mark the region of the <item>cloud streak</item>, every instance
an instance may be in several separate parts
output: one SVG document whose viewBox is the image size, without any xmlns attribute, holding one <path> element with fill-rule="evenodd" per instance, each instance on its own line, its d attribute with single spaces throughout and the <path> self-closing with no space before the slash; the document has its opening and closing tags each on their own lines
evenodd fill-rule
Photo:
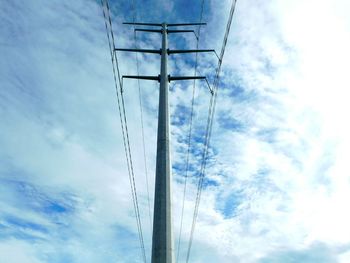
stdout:
<svg viewBox="0 0 350 263">
<path fill-rule="evenodd" d="M 350 186 L 347 158 L 350 144 L 347 117 L 349 97 L 347 71 L 349 67 L 350 23 L 344 11 L 348 7 L 346 1 L 338 0 L 333 3 L 312 1 L 288 1 L 284 2 L 246 1 L 238 2 L 224 61 L 209 159 L 191 257 L 191 262 L 206 262 L 211 261 L 257 263 L 270 262 L 349 262 L 349 214 L 346 209 Z M 99 4 L 93 1 L 14 1 L 0 4 L 1 30 L 0 93 L 0 181 L 0 257 L 8 262 L 141 262 L 140 252 L 127 175 L 105 30 Z M 171 84 L 171 118 L 174 185 L 174 224 L 176 237 L 179 228 L 191 89 L 192 82 Z M 151 232 L 148 220 L 147 199 L 143 160 L 136 81 L 127 81 L 124 92 L 147 254 L 150 258 Z M 184 226 L 191 224 L 209 96 L 205 83 L 197 83 L 188 191 L 186 199 Z M 141 8 L 141 2 L 136 1 L 138 19 L 146 22 L 151 16 L 155 21 L 194 22 L 199 14 L 199 1 L 184 5 L 182 1 L 172 1 L 168 6 L 162 1 L 150 1 L 147 8 Z M 149 167 L 151 194 L 154 190 L 154 180 L 158 83 L 142 82 L 147 160 Z M 209 24 L 203 29 L 200 48 L 220 48 L 230 1 L 206 1 L 204 18 Z M 118 47 L 134 46 L 131 28 L 122 26 L 121 22 L 132 19 L 128 1 L 111 1 L 112 14 Z M 170 59 L 171 75 L 193 72 L 194 56 L 185 56 Z M 140 56 L 140 74 L 156 75 L 159 70 L 159 57 Z M 210 78 L 214 75 L 215 57 L 203 55 L 199 60 L 199 70 Z M 122 74 L 134 74 L 136 67 L 134 56 L 119 54 Z M 159 39 L 154 35 L 138 35 L 139 47 L 159 48 Z M 169 39 L 174 47 L 195 47 L 194 37 Z M 186 247 L 190 229 L 184 227 L 182 248 Z M 179 262 L 183 261 L 186 252 L 183 248 Z M 159 6 L 160 11 L 149 6 Z"/>
</svg>

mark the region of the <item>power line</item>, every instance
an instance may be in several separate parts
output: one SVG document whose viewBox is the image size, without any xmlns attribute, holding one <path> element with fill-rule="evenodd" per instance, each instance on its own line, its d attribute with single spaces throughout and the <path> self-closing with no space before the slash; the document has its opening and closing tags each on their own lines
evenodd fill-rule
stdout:
<svg viewBox="0 0 350 263">
<path fill-rule="evenodd" d="M 136 207 L 137 215 L 137 219 L 139 231 L 140 240 L 143 257 L 145 263 L 147 263 L 145 250 L 143 237 L 141 220 L 140 215 L 138 203 L 137 193 L 135 179 L 132 161 L 131 154 L 129 139 L 128 132 L 127 120 L 126 116 L 124 99 L 123 94 L 121 97 L 123 113 L 124 117 L 125 126 L 127 138 L 127 144 L 129 153 L 129 157 L 132 177 L 132 185 L 134 189 L 134 195 Z"/>
<path fill-rule="evenodd" d="M 187 182 L 189 166 L 189 159 L 191 146 L 192 132 L 192 126 L 194 111 L 195 94 L 196 84 L 196 79 L 194 79 L 193 82 L 192 96 L 191 105 L 191 109 L 189 127 L 189 131 L 187 145 L 186 165 L 185 176 L 182 205 L 181 213 L 180 226 L 178 241 L 177 254 L 176 260 L 179 261 L 179 256 L 181 244 L 182 231 L 183 223 L 183 217 L 184 213 L 185 201 L 187 186 Z M 202 0 L 201 3 L 200 17 L 197 35 L 196 36 L 196 48 L 198 51 L 199 47 L 199 42 L 201 25 L 203 17 L 204 4 L 204 0 Z M 195 58 L 195 63 L 194 76 L 198 75 L 197 74 L 198 58 L 198 53 L 196 53 Z"/>
<path fill-rule="evenodd" d="M 119 87 L 121 88 L 122 86 L 119 69 L 117 56 L 115 51 L 115 42 L 111 19 L 110 14 L 110 10 L 108 0 L 101 0 L 102 9 L 105 23 L 106 30 L 110 52 L 112 63 L 112 67 L 115 86 L 118 105 L 119 115 L 121 123 L 122 134 L 124 147 L 125 152 L 130 183 L 135 214 L 137 225 L 143 260 L 146 263 L 146 259 L 145 250 L 142 231 L 142 226 L 141 222 L 139 209 L 137 196 L 137 192 L 133 167 L 130 145 L 125 107 L 124 99 L 122 91 L 118 89 L 118 82 L 119 80 Z M 118 76 L 118 81 L 117 80 L 117 74 Z"/>
<path fill-rule="evenodd" d="M 137 79 L 138 87 L 139 98 L 139 102 L 141 122 L 141 131 L 142 137 L 143 153 L 144 163 L 146 182 L 147 193 L 148 209 L 150 225 L 150 229 L 152 229 L 152 220 L 151 213 L 150 198 L 149 189 L 148 172 L 146 154 L 145 140 L 144 131 L 143 110 L 142 98 L 142 94 L 140 82 L 140 79 Z M 132 0 L 133 18 L 133 23 L 135 23 L 137 15 L 136 11 L 135 2 L 136 1 Z M 139 64 L 138 53 L 135 53 L 136 63 L 137 75 L 139 75 Z M 134 24 L 134 41 L 135 49 L 137 49 L 137 39 L 136 35 L 135 26 Z"/>
<path fill-rule="evenodd" d="M 214 116 L 215 112 L 217 96 L 219 84 L 220 73 L 228 37 L 237 0 L 233 0 L 232 2 L 229 16 L 223 41 L 219 59 L 213 86 L 213 93 L 211 97 L 210 102 L 208 113 L 208 117 L 207 122 L 205 139 L 204 144 L 204 148 L 202 156 L 202 160 L 200 173 L 200 177 L 198 181 L 197 188 L 197 192 L 195 205 L 193 217 L 190 237 L 189 244 L 187 252 L 186 262 L 188 263 L 191 249 L 192 245 L 194 232 L 198 214 L 198 210 L 199 206 L 205 173 L 209 147 L 212 130 Z"/>
</svg>

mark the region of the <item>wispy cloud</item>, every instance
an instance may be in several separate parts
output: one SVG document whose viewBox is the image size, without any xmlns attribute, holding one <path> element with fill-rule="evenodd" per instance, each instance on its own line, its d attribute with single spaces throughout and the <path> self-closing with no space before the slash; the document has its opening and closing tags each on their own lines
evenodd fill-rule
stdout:
<svg viewBox="0 0 350 263">
<path fill-rule="evenodd" d="M 348 5 L 345 0 L 331 2 L 321 1 L 243 1 L 238 3 L 224 61 L 207 171 L 191 257 L 192 262 L 210 261 L 255 263 L 272 262 L 349 262 L 350 214 L 346 210 L 350 187 L 348 162 L 349 130 L 347 119 L 349 93 L 347 71 L 349 67 L 350 23 L 346 12 Z M 99 4 L 94 1 L 2 1 L 0 5 L 1 58 L 0 65 L 0 258 L 8 262 L 142 262 L 131 201 L 105 30 Z M 174 230 L 177 237 L 181 210 L 192 82 L 171 83 L 171 118 L 174 185 Z M 144 175 L 140 118 L 136 81 L 126 81 L 124 93 L 147 253 L 150 257 L 151 233 L 149 223 L 146 184 Z M 183 242 L 180 261 L 184 259 L 194 202 L 210 93 L 205 83 L 197 82 L 193 135 L 184 222 Z M 199 18 L 199 2 L 172 1 L 168 6 L 164 1 L 136 2 L 138 20 L 162 22 L 166 20 L 192 22 Z M 147 160 L 149 165 L 150 189 L 153 194 L 157 119 L 158 83 L 142 82 Z M 207 28 L 202 28 L 201 48 L 220 48 L 231 1 L 205 1 L 204 20 L 208 22 Z M 133 46 L 133 29 L 120 23 L 133 18 L 129 1 L 110 1 L 118 47 Z M 170 58 L 171 74 L 193 75 L 194 56 Z M 140 73 L 154 75 L 159 72 L 159 56 L 140 55 Z M 213 79 L 216 56 L 204 55 L 199 58 L 199 70 Z M 129 54 L 119 54 L 122 74 L 134 74 L 136 69 L 135 57 Z M 140 47 L 159 48 L 158 35 L 138 35 Z M 173 47 L 194 47 L 194 37 L 169 39 Z"/>
</svg>

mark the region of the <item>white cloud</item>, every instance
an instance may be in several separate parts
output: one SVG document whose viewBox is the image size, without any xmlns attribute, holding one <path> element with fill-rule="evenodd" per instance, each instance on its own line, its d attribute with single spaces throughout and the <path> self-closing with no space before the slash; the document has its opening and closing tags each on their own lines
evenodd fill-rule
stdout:
<svg viewBox="0 0 350 263">
<path fill-rule="evenodd" d="M 321 242 L 342 262 L 346 261 L 347 251 L 336 251 L 336 247 L 350 243 L 346 202 L 349 198 L 349 170 L 347 163 L 349 140 L 347 74 L 349 59 L 350 25 L 345 12 L 347 2 L 338 0 L 333 3 L 322 1 L 286 1 L 282 2 L 248 1 L 238 2 L 224 61 L 222 79 L 212 140 L 213 149 L 206 177 L 217 184 L 208 186 L 203 190 L 191 261 L 206 262 L 211 258 L 223 262 L 263 262 L 283 251 L 314 253 L 313 244 Z M 87 1 L 63 2 L 31 1 L 21 5 L 15 2 L 7 5 L 1 4 L 2 31 L 10 45 L 1 45 L 4 55 L 1 65 L 0 113 L 2 122 L 0 133 L 1 179 L 23 181 L 35 186 L 51 199 L 63 192 L 73 193 L 75 212 L 61 219 L 68 225 L 63 232 L 48 215 L 33 211 L 19 201 L 19 193 L 8 187 L 2 192 L 1 215 L 11 214 L 42 225 L 50 230 L 42 236 L 50 242 L 31 244 L 25 240 L 1 239 L 0 257 L 16 255 L 19 262 L 48 262 L 53 257 L 60 255 L 58 262 L 108 262 L 108 258 L 129 262 L 139 262 L 140 257 L 126 168 L 107 44 L 101 11 L 96 3 Z M 149 256 L 151 231 L 149 226 L 143 160 L 136 81 L 128 81 L 124 84 L 130 136 L 147 252 Z M 142 82 L 147 158 L 153 202 L 158 83 Z M 214 47 L 219 50 L 231 1 L 211 1 L 204 18 L 211 22 L 202 32 L 203 40 L 200 47 Z M 202 83 L 197 83 L 194 135 L 198 137 L 205 124 L 209 97 L 207 87 Z M 112 3 L 118 47 L 133 45 L 131 29 L 120 25 L 131 13 L 120 11 L 124 4 Z M 185 164 L 187 123 L 172 126 L 174 164 Z M 182 260 L 185 252 L 196 191 L 195 180 L 190 177 L 185 209 Z M 175 83 L 171 95 L 172 114 L 178 114 L 176 107 L 190 104 L 191 83 Z M 174 184 L 174 230 L 177 237 L 182 201 L 182 185 L 177 180 Z M 140 74 L 156 74 L 159 69 L 159 57 L 140 55 Z M 165 14 L 180 12 L 175 4 L 167 6 L 168 10 L 162 15 L 158 10 L 138 11 L 139 19 L 147 21 L 147 17 L 164 18 Z M 133 55 L 119 54 L 122 74 L 135 74 L 135 64 Z M 173 74 L 193 72 L 191 62 L 172 63 L 171 68 Z M 159 47 L 158 36 L 140 37 L 144 48 Z M 204 55 L 200 60 L 203 74 L 213 74 L 207 66 L 216 58 Z M 191 163 L 198 167 L 202 143 L 195 141 L 197 156 L 191 155 Z M 182 174 L 181 168 L 173 178 L 178 179 Z"/>
<path fill-rule="evenodd" d="M 28 263 L 41 263 L 42 261 L 37 258 L 35 251 L 31 245 L 25 242 L 23 242 L 15 240 L 9 240 L 5 242 L 2 241 L 0 244 L 0 253 L 1 257 L 4 262 L 13 263 L 19 262 Z"/>
</svg>

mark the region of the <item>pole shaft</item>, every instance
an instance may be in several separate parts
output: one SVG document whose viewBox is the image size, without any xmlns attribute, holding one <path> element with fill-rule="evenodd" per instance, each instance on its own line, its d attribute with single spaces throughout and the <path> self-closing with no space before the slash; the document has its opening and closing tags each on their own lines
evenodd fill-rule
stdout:
<svg viewBox="0 0 350 263">
<path fill-rule="evenodd" d="M 169 115 L 168 102 L 168 77 L 167 66 L 168 56 L 167 51 L 168 47 L 167 38 L 167 26 L 164 22 L 162 25 L 162 38 L 161 61 L 160 87 L 159 98 L 158 126 L 157 143 L 156 171 L 155 188 L 154 213 L 153 225 L 152 248 L 152 263 L 174 263 L 174 252 L 172 224 L 171 201 L 171 183 L 172 177 L 171 172 L 170 149 Z"/>
</svg>

